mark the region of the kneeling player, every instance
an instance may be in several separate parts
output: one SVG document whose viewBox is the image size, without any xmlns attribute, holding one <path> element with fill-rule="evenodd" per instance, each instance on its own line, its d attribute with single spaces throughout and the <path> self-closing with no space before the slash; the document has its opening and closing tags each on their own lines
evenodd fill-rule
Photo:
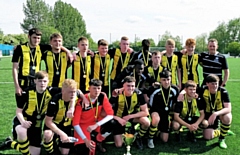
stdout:
<svg viewBox="0 0 240 155">
<path fill-rule="evenodd" d="M 194 133 L 199 127 L 200 124 L 204 118 L 204 107 L 202 103 L 199 101 L 201 101 L 200 98 L 196 99 L 195 97 L 197 85 L 196 83 L 190 80 L 185 84 L 185 88 L 186 94 L 184 95 L 184 99 L 182 102 L 178 101 L 175 105 L 174 110 L 174 115 L 173 128 L 176 132 L 177 136 L 177 141 L 180 141 L 180 137 L 179 128 L 180 130 L 181 126 L 185 126 L 189 129 L 189 133 L 188 134 L 189 138 L 192 142 L 196 142 L 196 139 Z M 197 111 L 199 111 L 200 115 L 199 118 L 197 115 L 196 117 Z"/>
</svg>

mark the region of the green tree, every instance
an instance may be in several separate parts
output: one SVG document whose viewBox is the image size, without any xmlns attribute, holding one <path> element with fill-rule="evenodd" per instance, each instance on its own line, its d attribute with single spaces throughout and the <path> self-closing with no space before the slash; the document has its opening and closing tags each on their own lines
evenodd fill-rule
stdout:
<svg viewBox="0 0 240 155">
<path fill-rule="evenodd" d="M 4 43 L 3 42 L 3 39 L 4 35 L 3 31 L 0 29 L 0 44 Z"/>
<path fill-rule="evenodd" d="M 229 53 L 230 53 L 230 55 L 236 56 L 240 54 L 240 43 L 238 42 L 233 42 L 229 43 L 229 44 L 226 49 L 226 52 Z"/>
<path fill-rule="evenodd" d="M 46 24 L 42 24 L 40 25 L 41 29 L 42 33 L 43 31 L 41 38 L 41 43 L 44 44 L 49 44 L 50 42 L 50 36 L 54 33 L 60 33 L 58 30 L 51 26 L 45 25 Z M 63 44 L 64 42 L 64 37 L 63 39 Z"/>
<path fill-rule="evenodd" d="M 195 51 L 198 52 L 208 51 L 207 50 L 207 37 L 208 37 L 206 33 L 204 33 L 196 37 L 196 47 Z"/>
<path fill-rule="evenodd" d="M 233 19 L 228 22 L 227 28 L 227 32 L 229 35 L 229 42 L 238 41 L 240 41 L 240 32 L 239 34 L 240 26 L 240 18 L 235 18 L 237 19 Z"/>
<path fill-rule="evenodd" d="M 18 42 L 18 44 L 22 44 L 28 41 L 28 37 L 27 34 L 14 34 L 13 36 Z"/>
<path fill-rule="evenodd" d="M 230 37 L 229 38 L 229 33 L 227 31 L 227 24 L 225 22 L 221 22 L 223 23 L 220 23 L 216 29 L 210 32 L 209 38 L 208 39 L 214 38 L 218 40 L 218 51 L 222 53 L 224 53 L 225 46 L 227 46 L 224 44 L 228 44 L 229 39 Z"/>
<path fill-rule="evenodd" d="M 25 5 L 24 3 L 23 6 L 23 10 L 25 17 L 23 20 L 23 23 L 21 23 L 21 27 L 25 33 L 27 33 L 29 29 L 36 27 L 41 29 L 41 25 L 43 25 L 54 26 L 52 11 L 51 7 L 44 2 L 46 1 L 40 0 L 27 0 Z M 43 32 L 44 34 L 44 31 Z"/>
<path fill-rule="evenodd" d="M 120 41 L 117 40 L 115 41 L 110 44 L 109 45 L 109 49 L 114 48 L 119 48 L 120 46 Z"/>
<path fill-rule="evenodd" d="M 162 36 L 157 45 L 157 46 L 161 47 L 165 47 L 165 44 L 167 40 L 171 38 L 172 39 L 175 41 L 175 46 L 177 50 L 181 50 L 182 49 L 182 45 L 180 36 L 173 37 L 169 31 L 166 31 Z"/>
<path fill-rule="evenodd" d="M 59 0 L 55 3 L 54 7 L 53 12 L 55 28 L 60 31 L 63 37 L 64 41 L 64 46 L 71 48 L 77 44 L 77 41 L 80 36 L 84 36 L 90 39 L 90 34 L 87 34 L 85 21 L 84 21 L 82 16 L 78 11 L 77 9 L 72 7 L 71 4 L 68 4 Z"/>
</svg>

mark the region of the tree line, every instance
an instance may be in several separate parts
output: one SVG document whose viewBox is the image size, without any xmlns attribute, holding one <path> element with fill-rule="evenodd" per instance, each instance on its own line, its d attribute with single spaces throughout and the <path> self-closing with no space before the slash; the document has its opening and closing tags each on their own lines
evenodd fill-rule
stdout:
<svg viewBox="0 0 240 155">
<path fill-rule="evenodd" d="M 77 45 L 77 41 L 80 36 L 86 36 L 89 40 L 89 45 L 90 49 L 95 50 L 97 49 L 97 43 L 91 38 L 91 33 L 87 32 L 86 25 L 82 15 L 79 11 L 70 4 L 63 2 L 60 0 L 56 1 L 53 7 L 49 6 L 44 0 L 26 0 L 26 3 L 23 4 L 23 10 L 25 17 L 20 24 L 24 34 L 10 34 L 4 35 L 0 28 L 0 43 L 10 44 L 15 45 L 23 43 L 27 41 L 27 34 L 28 30 L 34 27 L 40 28 L 43 34 L 42 36 L 41 43 L 45 44 L 49 44 L 49 36 L 53 33 L 60 32 L 63 37 L 64 41 L 64 46 L 70 49 Z M 220 22 L 216 29 L 208 33 L 203 33 L 195 37 L 196 41 L 196 51 L 198 52 L 207 51 L 207 40 L 211 38 L 215 38 L 219 41 L 219 46 L 218 50 L 222 53 L 230 53 L 233 55 L 240 55 L 240 18 L 236 18 L 231 20 L 227 22 Z M 168 30 L 164 34 L 163 33 L 156 44 L 153 39 L 149 38 L 152 47 L 158 46 L 159 47 L 165 47 L 165 42 L 169 37 L 175 40 L 177 49 L 180 50 L 184 47 L 185 41 L 179 36 L 173 36 Z M 141 41 L 146 38 L 141 39 L 137 37 L 134 42 L 130 43 L 132 48 L 137 51 L 141 49 Z M 110 48 L 119 46 L 119 41 L 113 41 L 109 46 Z"/>
</svg>

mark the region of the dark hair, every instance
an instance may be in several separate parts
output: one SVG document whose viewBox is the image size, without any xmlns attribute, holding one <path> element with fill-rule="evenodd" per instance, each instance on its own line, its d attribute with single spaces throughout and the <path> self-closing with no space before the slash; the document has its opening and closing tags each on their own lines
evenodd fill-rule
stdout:
<svg viewBox="0 0 240 155">
<path fill-rule="evenodd" d="M 167 70 L 162 70 L 164 71 L 160 72 L 160 78 L 167 78 L 171 77 L 171 72 L 170 72 Z"/>
<path fill-rule="evenodd" d="M 135 67 L 137 65 L 144 65 L 144 62 L 140 59 L 136 59 L 134 62 Z"/>
<path fill-rule="evenodd" d="M 42 79 L 46 77 L 48 78 L 48 73 L 45 71 L 40 71 L 36 73 L 35 74 L 35 79 Z"/>
<path fill-rule="evenodd" d="M 147 45 L 151 46 L 150 45 L 150 41 L 147 39 L 143 39 L 142 42 L 142 46 Z"/>
<path fill-rule="evenodd" d="M 213 74 L 209 74 L 206 78 L 206 80 L 205 78 L 206 83 L 215 82 L 219 82 L 219 77 L 218 76 Z"/>
<path fill-rule="evenodd" d="M 91 79 L 89 83 L 90 86 L 102 86 L 102 81 L 98 79 Z"/>
<path fill-rule="evenodd" d="M 194 81 L 190 80 L 188 80 L 185 85 L 185 88 L 192 87 L 197 87 L 197 85 Z"/>
<path fill-rule="evenodd" d="M 136 79 L 132 76 L 127 76 L 123 79 L 123 83 L 125 83 L 128 82 L 126 83 L 132 82 L 136 82 Z"/>
<path fill-rule="evenodd" d="M 98 47 L 102 45 L 103 46 L 108 46 L 108 42 L 105 40 L 104 39 L 100 39 L 98 42 Z"/>
<path fill-rule="evenodd" d="M 31 36 L 34 34 L 38 35 L 36 36 L 41 36 L 42 34 L 42 33 L 39 29 L 35 28 L 33 28 L 29 30 L 28 35 Z"/>
</svg>

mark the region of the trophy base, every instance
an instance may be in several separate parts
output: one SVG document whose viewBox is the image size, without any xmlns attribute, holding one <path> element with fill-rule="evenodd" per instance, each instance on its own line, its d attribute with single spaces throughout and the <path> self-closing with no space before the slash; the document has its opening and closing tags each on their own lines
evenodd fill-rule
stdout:
<svg viewBox="0 0 240 155">
<path fill-rule="evenodd" d="M 127 153 L 123 155 L 131 155 L 130 150 L 131 146 L 130 148 L 130 145 L 127 145 L 126 149 L 127 147 Z"/>
</svg>

